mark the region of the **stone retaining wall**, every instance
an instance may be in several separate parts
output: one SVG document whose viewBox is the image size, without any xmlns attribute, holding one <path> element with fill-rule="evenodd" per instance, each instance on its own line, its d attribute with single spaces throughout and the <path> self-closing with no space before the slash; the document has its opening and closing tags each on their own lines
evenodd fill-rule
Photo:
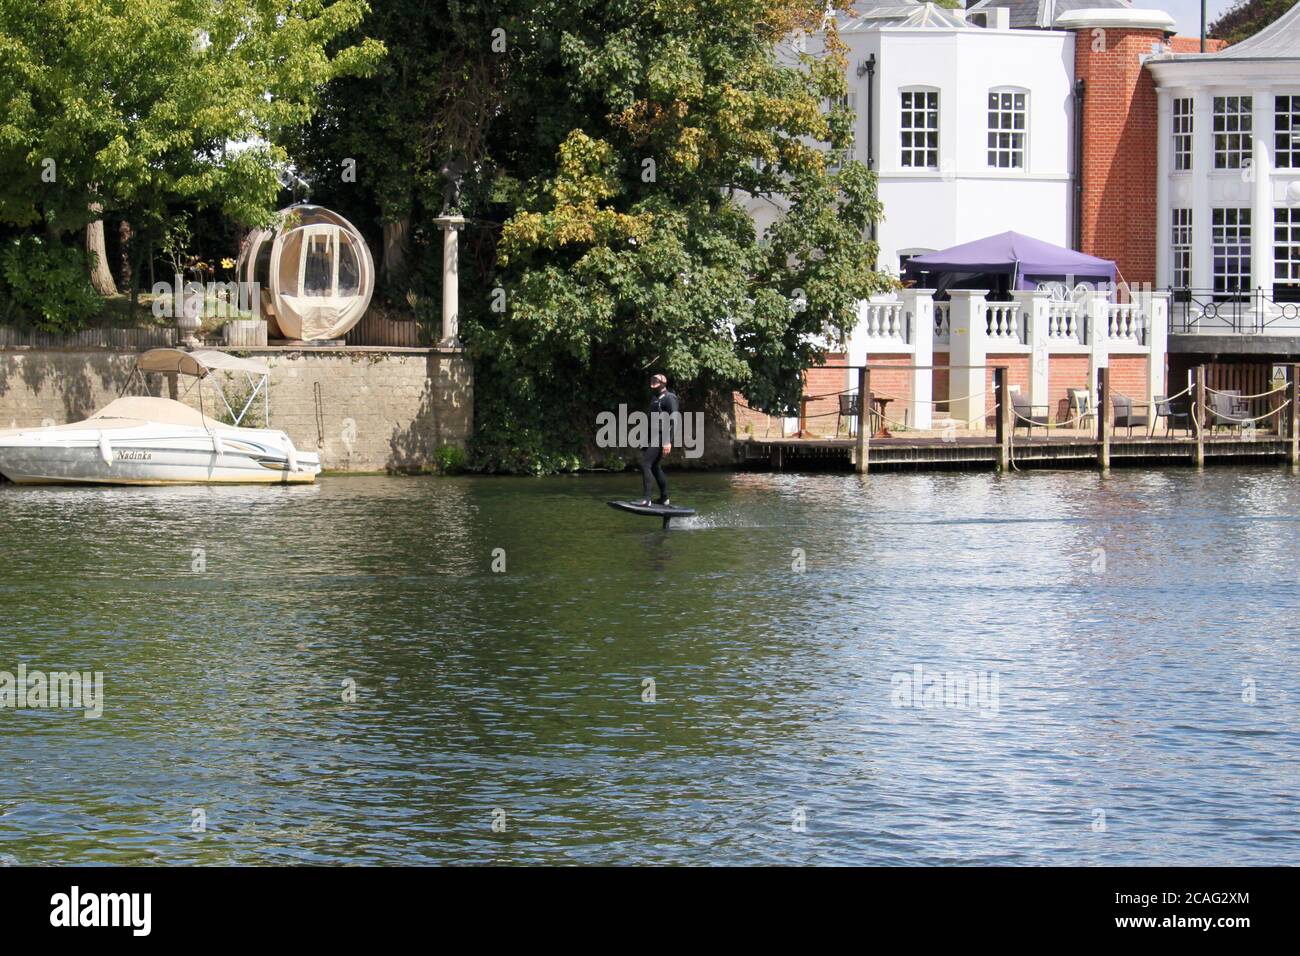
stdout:
<svg viewBox="0 0 1300 956">
<path fill-rule="evenodd" d="M 460 351 L 433 349 L 354 348 L 289 349 L 275 348 L 235 350 L 271 367 L 271 427 L 286 431 L 299 449 L 319 451 L 325 470 L 350 471 L 417 470 L 431 468 L 438 445 L 464 448 L 473 426 L 473 384 L 471 363 Z M 0 350 L 0 428 L 63 423 L 82 419 L 116 398 L 132 369 L 136 353 L 104 351 Z M 169 389 L 163 376 L 149 376 L 145 391 L 164 396 Z M 183 393 L 193 379 L 180 379 L 181 400 L 197 406 L 197 392 Z M 242 380 L 226 379 L 231 396 L 247 389 Z M 205 409 L 211 414 L 211 388 L 205 385 Z"/>
</svg>

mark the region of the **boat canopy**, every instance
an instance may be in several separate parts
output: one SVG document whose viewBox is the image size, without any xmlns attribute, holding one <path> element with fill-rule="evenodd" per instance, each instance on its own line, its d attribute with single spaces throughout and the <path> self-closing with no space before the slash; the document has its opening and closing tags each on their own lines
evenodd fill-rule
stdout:
<svg viewBox="0 0 1300 956">
<path fill-rule="evenodd" d="M 87 420 L 101 426 L 108 420 L 121 420 L 129 424 L 137 424 L 150 422 L 199 427 L 207 427 L 204 417 L 200 410 L 167 398 L 142 396 L 129 396 L 116 399 Z M 76 426 L 85 427 L 86 422 L 77 422 Z"/>
<path fill-rule="evenodd" d="M 200 403 L 199 413 L 203 415 L 202 398 L 202 382 L 206 378 L 214 387 L 230 415 L 232 424 L 239 427 L 260 393 L 263 406 L 263 427 L 270 427 L 269 389 L 270 369 L 266 364 L 213 349 L 186 351 L 175 348 L 159 348 L 146 351 L 137 358 L 135 366 L 121 390 L 119 398 L 125 397 L 133 382 L 138 377 L 142 384 L 144 373 L 178 374 L 193 377 L 196 381 L 185 388 L 186 394 L 197 386 Z M 212 371 L 244 373 L 251 391 L 236 399 L 243 404 L 238 409 L 232 405 L 219 380 L 208 378 Z"/>
<path fill-rule="evenodd" d="M 147 351 L 139 356 L 136 366 L 143 372 L 177 373 L 202 379 L 214 370 L 237 372 L 241 371 L 251 375 L 269 376 L 271 370 L 263 363 L 241 358 L 216 350 L 198 350 L 190 352 L 173 348 L 158 348 Z"/>
</svg>

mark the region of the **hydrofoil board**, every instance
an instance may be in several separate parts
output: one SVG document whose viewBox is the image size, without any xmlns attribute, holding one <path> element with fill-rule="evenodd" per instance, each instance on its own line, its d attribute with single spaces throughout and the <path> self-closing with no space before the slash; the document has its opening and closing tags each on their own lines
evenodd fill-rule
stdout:
<svg viewBox="0 0 1300 956">
<path fill-rule="evenodd" d="M 697 513 L 694 509 L 671 505 L 661 505 L 657 504 L 643 505 L 638 502 L 630 501 L 608 501 L 609 506 L 617 510 L 639 515 L 659 517 L 663 520 L 663 526 L 668 528 L 669 522 L 672 518 L 693 516 Z"/>
</svg>

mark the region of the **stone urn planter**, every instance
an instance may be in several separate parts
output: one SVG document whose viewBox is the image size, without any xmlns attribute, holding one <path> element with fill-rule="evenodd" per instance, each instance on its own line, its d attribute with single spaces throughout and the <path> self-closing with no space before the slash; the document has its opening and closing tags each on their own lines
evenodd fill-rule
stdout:
<svg viewBox="0 0 1300 956">
<path fill-rule="evenodd" d="M 196 334 L 203 323 L 203 297 L 185 298 L 185 310 L 175 318 L 175 327 L 181 336 L 181 344 L 188 349 L 199 349 L 199 339 Z"/>
<path fill-rule="evenodd" d="M 204 302 L 204 293 L 198 289 L 191 290 L 181 285 L 182 277 L 177 276 L 177 286 L 183 290 L 180 296 L 180 305 L 175 318 L 180 344 L 191 349 L 197 348 L 199 344 L 196 334 L 201 327 Z"/>
<path fill-rule="evenodd" d="M 267 321 L 261 319 L 229 320 L 222 328 L 222 334 L 225 345 L 229 347 L 243 347 L 266 346 L 268 339 Z"/>
</svg>

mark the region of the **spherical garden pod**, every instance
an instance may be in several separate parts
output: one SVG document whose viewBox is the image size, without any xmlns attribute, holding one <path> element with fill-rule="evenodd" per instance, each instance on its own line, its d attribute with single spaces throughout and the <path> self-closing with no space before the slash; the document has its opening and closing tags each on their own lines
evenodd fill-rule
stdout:
<svg viewBox="0 0 1300 956">
<path fill-rule="evenodd" d="M 268 321 L 268 333 L 273 337 L 308 341 L 340 338 L 364 316 L 374 289 L 375 272 L 372 256 L 360 232 L 342 216 L 321 206 L 301 204 L 280 211 L 281 224 L 276 228 L 254 230 L 245 241 L 236 269 L 239 281 L 257 285 L 259 315 Z"/>
</svg>

